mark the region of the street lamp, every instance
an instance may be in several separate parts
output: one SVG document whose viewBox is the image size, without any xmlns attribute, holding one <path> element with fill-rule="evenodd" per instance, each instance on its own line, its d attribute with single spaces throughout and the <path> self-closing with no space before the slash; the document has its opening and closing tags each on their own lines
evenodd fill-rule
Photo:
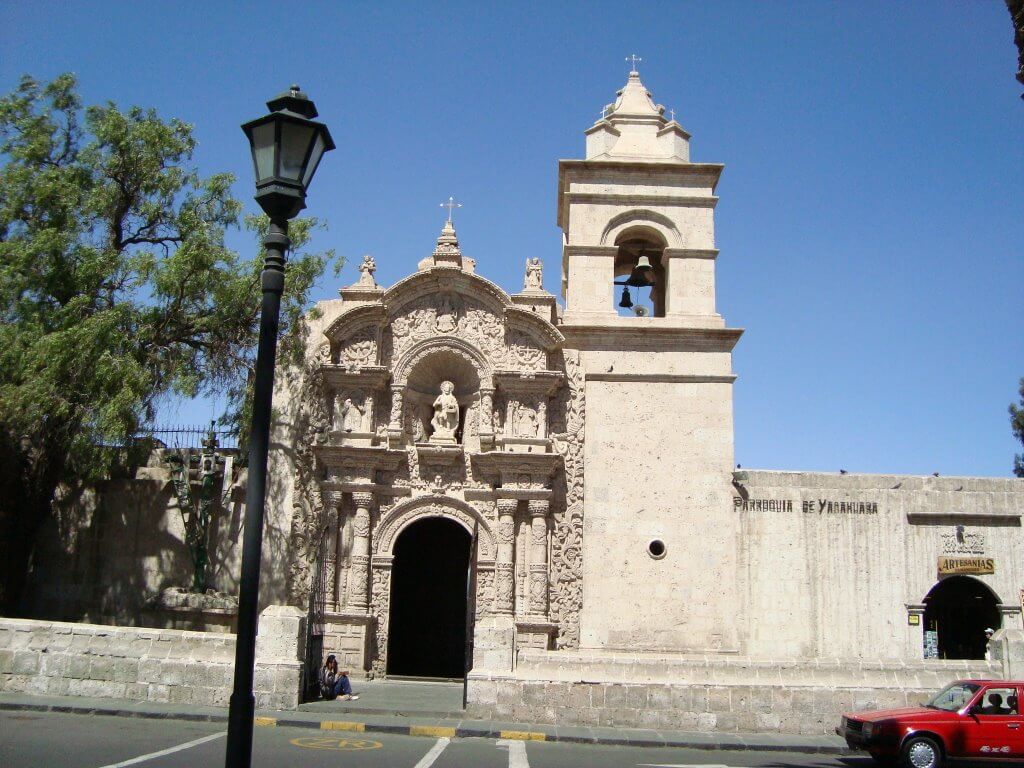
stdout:
<svg viewBox="0 0 1024 768">
<path fill-rule="evenodd" d="M 264 263 L 261 275 L 262 301 L 251 420 L 246 510 L 240 583 L 233 690 L 230 700 L 226 755 L 226 768 L 249 768 L 251 760 L 254 707 L 253 684 L 258 613 L 259 586 L 270 419 L 281 294 L 283 290 L 286 253 L 290 243 L 287 233 L 288 221 L 305 208 L 305 193 L 324 152 L 336 148 L 326 126 L 313 120 L 318 115 L 314 104 L 296 85 L 267 103 L 271 113 L 241 126 L 250 141 L 256 178 L 256 199 L 271 220 L 264 242 Z"/>
</svg>

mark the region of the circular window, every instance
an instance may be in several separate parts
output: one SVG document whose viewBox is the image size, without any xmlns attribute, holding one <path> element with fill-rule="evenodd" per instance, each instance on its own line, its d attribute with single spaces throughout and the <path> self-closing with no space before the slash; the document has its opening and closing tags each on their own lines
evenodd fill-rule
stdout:
<svg viewBox="0 0 1024 768">
<path fill-rule="evenodd" d="M 654 539 L 648 543 L 648 552 L 651 557 L 655 559 L 662 559 L 665 555 L 667 550 L 663 541 L 659 539 Z"/>
</svg>

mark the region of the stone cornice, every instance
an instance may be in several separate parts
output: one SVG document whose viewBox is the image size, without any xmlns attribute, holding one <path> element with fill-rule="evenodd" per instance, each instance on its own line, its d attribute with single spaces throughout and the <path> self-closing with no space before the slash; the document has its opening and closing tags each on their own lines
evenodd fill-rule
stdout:
<svg viewBox="0 0 1024 768">
<path fill-rule="evenodd" d="M 318 459 L 326 466 L 334 468 L 353 468 L 373 470 L 379 469 L 392 470 L 398 467 L 400 463 L 406 459 L 406 452 L 399 450 L 393 450 L 380 446 L 373 446 L 367 447 L 355 446 L 319 445 L 314 447 L 314 452 Z"/>
<path fill-rule="evenodd" d="M 565 377 L 562 372 L 546 370 L 531 372 L 525 372 L 506 370 L 494 371 L 493 378 L 496 386 L 507 392 L 518 393 L 541 393 L 549 395 L 553 395 L 563 383 Z"/>
<path fill-rule="evenodd" d="M 390 378 L 390 372 L 384 366 L 364 366 L 357 368 L 349 368 L 343 365 L 331 364 L 322 364 L 320 369 L 324 382 L 335 389 L 341 386 L 365 386 L 374 389 L 382 389 Z"/>
<path fill-rule="evenodd" d="M 554 453 L 531 453 L 492 451 L 491 452 L 472 454 L 472 460 L 486 472 L 501 476 L 503 485 L 511 484 L 513 477 L 522 474 L 547 478 L 551 477 L 562 463 L 562 455 Z"/>
<path fill-rule="evenodd" d="M 610 192 L 567 192 L 564 197 L 566 201 L 576 203 L 587 203 L 627 205 L 634 207 L 642 205 L 716 208 L 719 198 L 715 195 L 673 195 L 637 194 L 624 191 L 620 193 Z"/>
<path fill-rule="evenodd" d="M 597 322 L 593 323 L 564 323 L 560 327 L 567 340 L 566 347 L 571 349 L 590 350 L 637 350 L 731 352 L 743 333 L 743 329 L 728 328 L 684 327 L 651 323 L 652 318 L 636 318 L 636 322 L 629 325 Z"/>
<path fill-rule="evenodd" d="M 716 260 L 719 253 L 718 249 L 673 248 L 672 248 L 665 248 L 663 254 L 664 256 L 671 259 L 703 259 Z"/>
<path fill-rule="evenodd" d="M 651 373 L 640 371 L 625 373 L 592 372 L 585 375 L 587 381 L 623 382 L 628 381 L 642 381 L 654 383 L 723 383 L 730 384 L 736 381 L 737 376 L 733 374 L 723 375 L 675 374 Z"/>
<path fill-rule="evenodd" d="M 373 324 L 382 324 L 386 319 L 386 312 L 384 306 L 380 303 L 360 304 L 348 310 L 343 310 L 341 314 L 331 322 L 329 326 L 324 330 L 324 335 L 333 342 L 346 335 L 346 330 Z M 378 290 L 376 298 L 378 299 L 382 296 L 382 292 Z"/>
</svg>

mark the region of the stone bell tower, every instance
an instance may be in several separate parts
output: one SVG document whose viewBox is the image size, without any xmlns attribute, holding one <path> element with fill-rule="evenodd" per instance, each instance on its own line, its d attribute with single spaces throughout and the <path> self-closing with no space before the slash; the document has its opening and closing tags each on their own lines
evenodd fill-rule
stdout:
<svg viewBox="0 0 1024 768">
<path fill-rule="evenodd" d="M 562 325 L 566 350 L 578 350 L 585 379 L 585 448 L 583 602 L 580 623 L 581 648 L 689 652 L 739 652 L 741 609 L 737 579 L 737 523 L 732 510 L 733 424 L 731 352 L 743 331 L 728 328 L 715 308 L 715 190 L 723 165 L 689 162 L 689 134 L 653 100 L 635 70 L 624 87 L 586 134 L 586 159 L 559 162 L 558 223 L 563 230 L 562 289 L 566 304 Z M 653 308 L 644 313 L 629 311 L 632 298 L 644 299 Z"/>
</svg>

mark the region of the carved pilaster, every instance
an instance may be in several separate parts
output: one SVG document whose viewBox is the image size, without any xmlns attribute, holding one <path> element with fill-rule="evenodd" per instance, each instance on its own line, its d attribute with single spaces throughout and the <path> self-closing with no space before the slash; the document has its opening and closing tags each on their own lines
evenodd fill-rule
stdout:
<svg viewBox="0 0 1024 768">
<path fill-rule="evenodd" d="M 388 429 L 389 433 L 400 435 L 403 430 L 403 411 L 404 389 L 402 386 L 391 386 L 392 398 L 390 421 Z"/>
<path fill-rule="evenodd" d="M 550 504 L 549 500 L 529 500 L 528 504 L 531 526 L 530 547 L 529 584 L 528 590 L 530 614 L 537 617 L 548 617 L 548 524 L 547 520 Z"/>
<path fill-rule="evenodd" d="M 324 581 L 326 591 L 325 600 L 327 611 L 337 611 L 343 596 L 338 587 L 340 571 L 339 562 L 340 540 L 340 527 L 339 523 L 342 494 L 335 492 L 324 493 L 326 524 L 326 540 L 325 544 Z"/>
<path fill-rule="evenodd" d="M 499 498 L 496 502 L 498 519 L 497 534 L 497 547 L 495 567 L 495 596 L 494 609 L 496 613 L 512 615 L 514 605 L 514 533 L 515 523 L 514 518 L 518 503 L 517 499 L 505 499 Z"/>
<path fill-rule="evenodd" d="M 349 606 L 356 611 L 366 611 L 368 604 L 370 549 L 370 510 L 375 496 L 368 492 L 356 492 L 351 495 L 356 509 L 352 529 L 353 535 L 349 597 Z"/>
</svg>

